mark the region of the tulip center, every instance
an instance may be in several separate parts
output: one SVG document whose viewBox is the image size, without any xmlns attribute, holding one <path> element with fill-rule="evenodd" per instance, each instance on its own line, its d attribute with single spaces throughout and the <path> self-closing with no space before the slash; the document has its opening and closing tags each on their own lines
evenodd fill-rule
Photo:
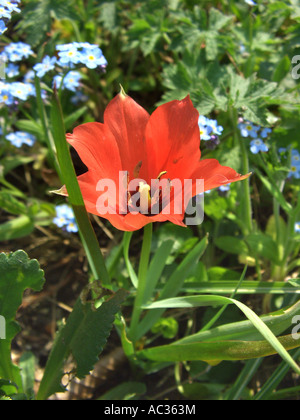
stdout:
<svg viewBox="0 0 300 420">
<path fill-rule="evenodd" d="M 159 214 L 169 200 L 166 199 L 166 192 L 170 194 L 171 186 L 171 181 L 166 179 L 160 180 L 168 171 L 161 171 L 155 180 L 151 180 L 151 186 L 146 182 L 139 179 L 139 173 L 143 162 L 139 162 L 134 169 L 133 187 L 127 178 L 127 203 L 128 211 L 133 212 L 138 212 L 142 214 L 150 216 L 155 214 Z"/>
</svg>

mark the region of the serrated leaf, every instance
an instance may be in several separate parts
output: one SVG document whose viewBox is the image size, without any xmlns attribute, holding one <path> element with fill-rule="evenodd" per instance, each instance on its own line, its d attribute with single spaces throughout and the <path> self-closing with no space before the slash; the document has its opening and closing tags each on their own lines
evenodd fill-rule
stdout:
<svg viewBox="0 0 300 420">
<path fill-rule="evenodd" d="M 38 45 L 41 40 L 44 39 L 46 33 L 50 32 L 53 16 L 58 19 L 76 19 L 77 15 L 74 9 L 73 2 L 70 0 L 42 0 L 44 1 L 30 0 L 22 11 L 22 19 L 18 26 L 19 32 L 26 32 L 26 42 L 33 46 Z"/>
<path fill-rule="evenodd" d="M 127 292 L 121 289 L 111 298 L 102 304 L 98 309 L 94 310 L 89 302 L 84 304 L 79 298 L 77 301 L 72 312 L 69 317 L 66 324 L 60 331 L 57 336 L 46 366 L 44 375 L 38 392 L 37 399 L 44 400 L 56 392 L 64 392 L 65 390 L 61 383 L 61 379 L 63 375 L 63 365 L 69 355 L 72 354 L 77 365 L 76 376 L 82 378 L 92 370 L 94 365 L 98 360 L 99 355 L 103 349 L 112 328 L 116 313 L 118 312 L 122 303 L 126 299 Z"/>
<path fill-rule="evenodd" d="M 79 378 L 84 378 L 93 368 L 98 359 L 99 354 L 101 353 L 106 343 L 112 327 L 115 318 L 115 314 L 120 310 L 120 306 L 127 296 L 127 291 L 119 291 L 115 296 L 102 304 L 101 307 L 96 310 L 86 310 L 81 302 L 81 309 L 84 316 L 81 323 L 72 339 L 70 343 L 70 349 L 72 354 L 76 361 L 77 366 L 76 375 Z"/>
</svg>

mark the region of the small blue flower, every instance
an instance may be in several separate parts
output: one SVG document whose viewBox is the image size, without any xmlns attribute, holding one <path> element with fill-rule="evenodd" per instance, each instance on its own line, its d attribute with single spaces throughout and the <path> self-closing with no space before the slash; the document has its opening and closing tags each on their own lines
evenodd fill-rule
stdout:
<svg viewBox="0 0 300 420">
<path fill-rule="evenodd" d="M 272 134 L 272 129 L 270 128 L 262 128 L 260 133 L 260 137 L 262 138 L 266 138 L 268 137 L 271 132 Z"/>
<path fill-rule="evenodd" d="M 268 152 L 268 146 L 260 139 L 255 139 L 250 142 L 250 149 L 253 154 L 257 154 L 260 152 Z"/>
<path fill-rule="evenodd" d="M 89 98 L 88 97 L 88 96 L 84 94 L 84 93 L 80 91 L 76 91 L 74 95 L 70 100 L 74 105 L 78 105 L 81 102 L 87 102 Z"/>
<path fill-rule="evenodd" d="M 206 124 L 212 128 L 213 134 L 218 136 L 222 135 L 224 128 L 218 124 L 217 120 L 208 119 Z"/>
<path fill-rule="evenodd" d="M 29 70 L 25 75 L 23 79 L 23 82 L 26 83 L 34 83 L 35 76 L 35 72 L 33 70 Z"/>
<path fill-rule="evenodd" d="M 200 132 L 200 136 L 201 140 L 207 141 L 211 139 L 211 135 L 213 131 L 211 127 L 207 125 L 205 125 L 201 122 L 198 121 L 199 128 Z"/>
<path fill-rule="evenodd" d="M 36 140 L 36 138 L 32 135 L 30 134 L 25 132 L 17 131 L 18 132 L 11 133 L 7 135 L 6 136 L 5 138 L 13 145 L 18 148 L 19 148 L 24 144 L 25 144 L 32 147 Z"/>
<path fill-rule="evenodd" d="M 4 21 L 0 20 L 0 35 L 2 35 L 7 29 L 6 25 L 5 25 Z"/>
<path fill-rule="evenodd" d="M 70 71 L 64 78 L 64 80 L 62 75 L 57 75 L 55 76 L 53 82 L 53 86 L 55 83 L 58 90 L 61 86 L 61 82 L 62 84 L 62 88 L 65 88 L 71 91 L 76 92 L 77 89 L 80 85 L 81 76 L 79 72 L 75 71 Z"/>
<path fill-rule="evenodd" d="M 78 232 L 78 227 L 75 221 L 75 218 L 74 220 L 70 220 L 68 224 L 67 223 L 66 228 L 67 232 L 71 233 L 75 233 Z"/>
<path fill-rule="evenodd" d="M 294 165 L 292 165 L 291 168 L 290 172 L 288 176 L 288 178 L 295 177 L 293 178 L 300 179 L 300 166 Z"/>
<path fill-rule="evenodd" d="M 21 11 L 17 6 L 15 3 L 20 3 L 20 1 L 19 0 L 15 0 L 14 2 L 7 0 L 0 0 L 0 6 L 4 7 L 10 12 L 15 12 L 20 13 Z"/>
<path fill-rule="evenodd" d="M 10 93 L 16 98 L 21 100 L 26 101 L 31 94 L 32 94 L 31 89 L 29 85 L 21 82 L 13 82 L 9 85 L 10 87 Z"/>
<path fill-rule="evenodd" d="M 71 66 L 80 62 L 80 55 L 77 49 L 76 45 L 72 44 L 63 44 L 65 45 L 57 46 L 58 54 L 59 57 L 58 64 L 62 66 Z"/>
<path fill-rule="evenodd" d="M 223 185 L 219 187 L 219 191 L 224 192 L 228 192 L 230 189 L 230 184 L 226 184 L 228 185 Z"/>
<path fill-rule="evenodd" d="M 0 5 L 0 18 L 9 19 L 11 19 L 11 11 L 4 6 L 2 5 Z"/>
<path fill-rule="evenodd" d="M 300 154 L 298 150 L 296 149 L 292 149 L 291 154 L 291 161 L 292 165 L 299 166 L 300 164 Z"/>
<path fill-rule="evenodd" d="M 18 42 L 16 43 L 12 43 L 4 47 L 4 54 L 7 56 L 8 60 L 12 62 L 21 61 L 25 58 L 28 58 L 29 56 L 34 54 L 31 48 L 28 44 L 22 42 Z"/>
<path fill-rule="evenodd" d="M 220 142 L 218 136 L 220 136 L 224 130 L 222 126 L 218 125 L 218 122 L 215 120 L 204 117 L 206 116 L 200 115 L 198 119 L 198 124 L 200 132 L 200 139 L 208 142 L 206 146 L 210 149 L 212 150 L 216 148 Z"/>
<path fill-rule="evenodd" d="M 246 137 L 244 138 L 250 137 L 256 139 L 258 136 L 258 131 L 259 131 L 261 127 L 257 126 L 252 123 L 248 121 L 243 122 L 238 124 L 238 127 L 240 130 L 242 137 Z"/>
<path fill-rule="evenodd" d="M 294 227 L 295 233 L 300 233 L 300 222 L 296 222 Z"/>
<path fill-rule="evenodd" d="M 248 4 L 250 6 L 255 6 L 258 4 L 252 0 L 244 0 L 246 4 Z"/>
<path fill-rule="evenodd" d="M 107 65 L 107 61 L 104 56 L 101 49 L 97 47 L 93 47 L 95 48 L 82 49 L 84 50 L 80 53 L 80 62 L 90 69 L 94 69 L 98 67 L 106 67 Z"/>
<path fill-rule="evenodd" d="M 47 55 L 47 56 L 44 57 L 41 63 L 38 63 L 32 68 L 36 71 L 37 77 L 41 78 L 42 77 L 48 72 L 54 69 L 57 61 L 56 57 L 52 57 L 52 58 Z"/>
<path fill-rule="evenodd" d="M 14 99 L 10 91 L 9 86 L 8 84 L 0 82 L 0 104 L 3 103 L 8 106 L 13 104 L 14 103 Z"/>
<path fill-rule="evenodd" d="M 19 66 L 16 65 L 12 63 L 8 63 L 5 69 L 6 76 L 9 78 L 13 78 L 19 75 Z"/>
<path fill-rule="evenodd" d="M 63 204 L 63 205 L 56 206 L 56 216 L 53 220 L 53 223 L 57 225 L 58 227 L 63 228 L 68 232 L 74 232 L 74 233 L 78 232 L 78 226 L 77 226 L 74 214 L 73 209 L 67 205 Z"/>
<path fill-rule="evenodd" d="M 107 61 L 104 56 L 101 49 L 96 45 L 85 42 L 72 42 L 74 43 L 63 44 L 56 47 L 59 57 L 58 64 L 62 66 L 69 66 L 72 68 L 78 64 L 82 64 L 91 69 L 94 69 L 98 67 L 102 67 L 103 68 L 107 66 Z"/>
<path fill-rule="evenodd" d="M 65 76 L 64 80 L 64 84 L 66 88 L 67 89 L 76 92 L 76 90 L 80 85 L 81 76 L 79 72 L 75 71 L 71 71 Z"/>
</svg>

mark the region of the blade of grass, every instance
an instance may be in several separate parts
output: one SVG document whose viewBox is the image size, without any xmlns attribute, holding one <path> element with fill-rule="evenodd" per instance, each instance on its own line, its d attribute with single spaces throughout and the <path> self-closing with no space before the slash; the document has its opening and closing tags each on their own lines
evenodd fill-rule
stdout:
<svg viewBox="0 0 300 420">
<path fill-rule="evenodd" d="M 147 282 L 146 284 L 151 248 L 152 237 L 153 229 L 153 224 L 151 223 L 144 227 L 144 234 L 138 273 L 138 281 L 137 294 L 134 303 L 129 334 L 130 338 L 134 341 L 136 341 L 136 329 L 138 325 L 140 316 L 142 311 L 142 305 L 144 301 L 144 295 L 146 290 Z"/>
<path fill-rule="evenodd" d="M 257 294 L 300 294 L 300 288 L 294 286 L 288 283 L 284 282 L 262 282 L 252 281 L 246 280 L 238 289 L 238 295 Z M 235 291 L 237 287 L 237 281 L 232 280 L 227 280 L 225 281 L 194 282 L 189 283 L 183 287 L 184 292 L 189 293 L 206 294 L 212 294 L 229 295 Z"/>
<path fill-rule="evenodd" d="M 200 360 L 208 362 L 210 364 L 217 362 L 219 363 L 224 360 L 229 361 L 247 360 L 274 355 L 278 353 L 268 341 L 231 341 L 204 343 L 196 343 L 185 345 L 172 344 L 159 346 L 145 349 L 137 352 L 137 357 L 147 358 L 147 359 L 158 362 L 171 362 L 198 361 Z M 284 336 L 276 339 L 285 351 L 293 349 L 300 346 L 300 339 L 296 340 L 291 336 Z M 298 374 L 298 366 L 292 358 L 293 363 L 297 368 L 296 370 Z"/>
<path fill-rule="evenodd" d="M 242 303 L 234 299 L 219 296 L 209 295 L 210 296 L 203 295 L 198 296 L 190 296 L 167 299 L 153 303 L 146 306 L 147 309 L 164 308 L 185 308 L 198 307 L 213 306 L 229 304 L 235 304 L 244 314 L 265 339 L 274 349 L 289 365 L 296 373 L 300 374 L 300 369 L 284 347 L 264 322 L 248 307 Z"/>
<path fill-rule="evenodd" d="M 134 287 L 137 288 L 138 286 L 138 278 L 129 258 L 129 249 L 131 240 L 133 233 L 134 232 L 126 232 L 124 233 L 123 242 L 123 252 L 125 263 L 129 276 Z"/>
<path fill-rule="evenodd" d="M 155 290 L 157 283 L 159 280 L 165 267 L 168 258 L 170 254 L 174 244 L 172 240 L 168 240 L 163 242 L 159 248 L 156 251 L 151 261 L 147 275 L 147 288 L 144 294 L 144 304 L 151 299 Z"/>
<path fill-rule="evenodd" d="M 223 306 L 209 322 L 202 328 L 200 332 L 206 331 L 208 330 L 214 325 L 224 312 L 228 306 L 230 304 L 227 304 Z M 247 270 L 247 266 L 246 265 L 243 271 L 243 272 L 234 292 L 232 293 L 231 298 L 232 299 L 234 298 L 239 288 L 243 281 L 244 281 Z"/>
<path fill-rule="evenodd" d="M 209 238 L 205 237 L 189 252 L 183 260 L 173 272 L 167 281 L 160 294 L 159 299 L 165 299 L 177 295 L 180 291 L 186 278 L 199 260 L 205 251 L 208 244 L 208 239 Z M 137 339 L 141 338 L 145 334 L 147 333 L 164 312 L 164 309 L 158 309 L 149 311 L 140 322 L 137 328 Z"/>
<path fill-rule="evenodd" d="M 263 358 L 260 358 L 247 361 L 242 371 L 234 384 L 227 393 L 224 398 L 224 400 L 231 401 L 235 401 L 239 400 L 245 389 L 261 365 L 264 359 Z"/>
<path fill-rule="evenodd" d="M 284 360 L 273 373 L 271 376 L 265 383 L 260 390 L 253 398 L 253 400 L 267 400 L 272 394 L 272 393 L 281 382 L 284 378 L 288 372 L 290 367 L 289 366 Z M 296 349 L 292 354 L 293 359 L 296 360 L 300 357 L 300 349 Z"/>
</svg>

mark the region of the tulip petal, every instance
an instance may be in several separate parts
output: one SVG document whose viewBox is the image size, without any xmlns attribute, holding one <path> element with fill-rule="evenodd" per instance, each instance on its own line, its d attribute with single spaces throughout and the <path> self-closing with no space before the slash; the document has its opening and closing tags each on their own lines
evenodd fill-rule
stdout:
<svg viewBox="0 0 300 420">
<path fill-rule="evenodd" d="M 204 180 L 204 191 L 212 189 L 231 183 L 243 180 L 248 178 L 251 174 L 242 175 L 238 174 L 235 170 L 231 168 L 226 166 L 222 166 L 216 159 L 206 159 L 199 162 L 198 167 L 192 174 L 192 178 L 195 184 L 195 180 Z M 196 192 L 193 190 L 193 194 Z"/>
<path fill-rule="evenodd" d="M 149 114 L 129 96 L 120 93 L 110 102 L 105 111 L 104 116 L 104 124 L 107 126 L 114 137 L 119 149 L 120 156 L 122 165 L 121 168 L 129 172 L 130 179 L 134 178 L 134 171 L 139 162 L 142 162 L 140 176 L 145 176 L 146 178 L 145 171 L 146 167 L 145 162 L 148 158 L 145 151 L 144 137 L 146 125 L 149 119 Z"/>
<path fill-rule="evenodd" d="M 191 169 L 195 168 L 200 159 L 200 133 L 198 123 L 199 113 L 194 107 L 189 97 L 181 101 L 176 100 L 159 106 L 152 114 L 146 127 L 146 132 L 145 137 L 148 160 L 148 171 L 154 180 L 162 171 L 167 171 L 166 177 L 172 179 L 176 178 L 183 179 L 191 173 Z"/>
<path fill-rule="evenodd" d="M 93 122 L 80 125 L 74 129 L 73 134 L 67 134 L 67 140 L 76 150 L 81 159 L 86 166 L 96 174 L 98 179 L 108 178 L 113 180 L 118 181 L 119 171 L 121 167 L 121 160 L 118 146 L 113 136 L 104 124 Z"/>
</svg>

